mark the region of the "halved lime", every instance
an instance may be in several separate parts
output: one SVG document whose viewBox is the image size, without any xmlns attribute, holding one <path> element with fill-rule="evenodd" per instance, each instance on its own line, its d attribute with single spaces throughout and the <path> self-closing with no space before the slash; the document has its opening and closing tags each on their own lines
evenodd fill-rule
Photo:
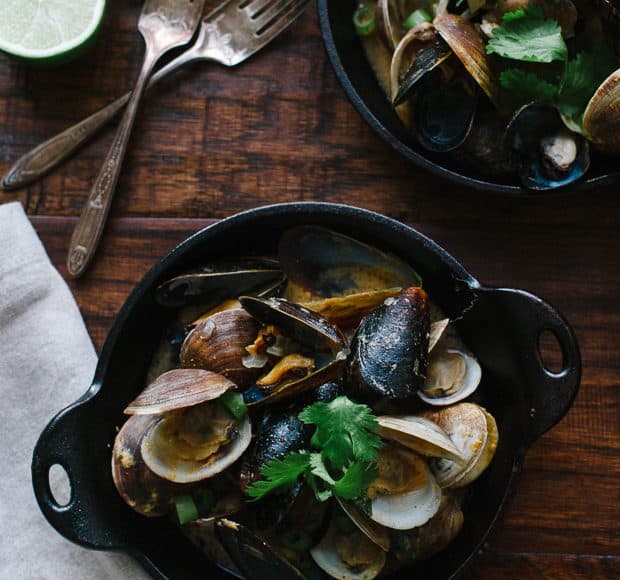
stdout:
<svg viewBox="0 0 620 580">
<path fill-rule="evenodd" d="M 80 52 L 94 36 L 102 21 L 105 9 L 105 0 L 0 0 L 0 49 L 10 54 L 30 61 L 45 62 L 64 60 Z"/>
</svg>

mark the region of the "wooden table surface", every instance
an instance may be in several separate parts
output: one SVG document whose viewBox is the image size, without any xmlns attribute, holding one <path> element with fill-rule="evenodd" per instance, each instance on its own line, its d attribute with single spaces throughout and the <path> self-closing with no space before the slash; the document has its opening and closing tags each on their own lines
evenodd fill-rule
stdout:
<svg viewBox="0 0 620 580">
<path fill-rule="evenodd" d="M 584 368 L 581 390 L 569 414 L 529 450 L 515 499 L 484 553 L 473 564 L 467 578 L 620 578 L 620 310 L 620 195 L 611 187 L 584 195 L 551 199 L 514 200 L 454 186 L 406 163 L 369 129 L 345 97 L 326 58 L 318 27 L 315 7 L 274 44 L 236 70 L 198 63 L 159 86 L 148 98 L 138 118 L 106 232 L 94 265 L 83 279 L 69 282 L 97 348 L 101 347 L 107 331 L 130 290 L 155 261 L 183 238 L 212 221 L 239 211 L 275 202 L 315 200 L 346 203 L 378 211 L 415 227 L 447 249 L 484 283 L 526 289 L 550 301 L 570 320 L 580 341 Z M 34 69 L 0 55 L 0 172 L 33 146 L 94 111 L 127 89 L 136 77 L 143 51 L 136 30 L 139 3 L 111 1 L 101 36 L 87 58 L 58 69 Z M 25 190 L 0 194 L 0 202 L 22 201 L 53 260 L 64 276 L 66 248 L 87 192 L 113 135 L 109 129 L 54 174 Z"/>
</svg>

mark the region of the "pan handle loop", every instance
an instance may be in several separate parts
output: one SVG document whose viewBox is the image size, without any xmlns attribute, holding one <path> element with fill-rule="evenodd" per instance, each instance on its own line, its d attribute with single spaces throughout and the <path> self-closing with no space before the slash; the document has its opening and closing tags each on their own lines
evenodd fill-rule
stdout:
<svg viewBox="0 0 620 580">
<path fill-rule="evenodd" d="M 124 541 L 95 523 L 101 519 L 99 504 L 100 490 L 96 490 L 97 484 L 92 475 L 93 467 L 88 460 L 82 459 L 89 456 L 87 450 L 76 448 L 90 445 L 89 441 L 76 441 L 75 433 L 85 433 L 84 422 L 89 420 L 87 409 L 89 405 L 81 399 L 55 416 L 43 430 L 34 448 L 31 469 L 33 488 L 39 507 L 50 524 L 61 534 L 71 541 L 88 548 L 124 549 Z M 60 505 L 56 500 L 52 491 L 49 478 L 50 470 L 55 465 L 60 465 L 66 472 L 71 488 L 69 500 L 65 505 Z M 79 462 L 74 459 L 81 457 Z"/>
<path fill-rule="evenodd" d="M 579 348 L 575 334 L 566 320 L 550 304 L 531 294 L 520 290 L 501 289 L 506 293 L 510 308 L 517 318 L 518 345 L 524 349 L 524 355 L 521 359 L 523 366 L 523 375 L 526 382 L 524 386 L 528 402 L 529 420 L 528 445 L 530 445 L 551 428 L 566 414 L 577 393 L 581 378 L 581 360 Z M 562 368 L 556 373 L 546 368 L 540 353 L 540 337 L 545 331 L 551 332 L 559 344 L 562 354 Z"/>
</svg>

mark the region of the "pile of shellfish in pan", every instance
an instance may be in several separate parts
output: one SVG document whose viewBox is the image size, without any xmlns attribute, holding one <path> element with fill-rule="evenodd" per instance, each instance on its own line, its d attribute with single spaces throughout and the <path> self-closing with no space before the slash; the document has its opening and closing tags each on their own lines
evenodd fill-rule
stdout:
<svg viewBox="0 0 620 580">
<path fill-rule="evenodd" d="M 177 518 L 179 499 L 191 494 L 196 513 L 192 521 L 178 525 L 186 536 L 220 567 L 242 578 L 315 578 L 370 579 L 441 552 L 459 533 L 463 524 L 462 506 L 467 489 L 492 461 L 499 435 L 493 415 L 470 399 L 481 380 L 481 366 L 422 287 L 418 273 L 401 259 L 331 230 L 304 225 L 285 231 L 280 240 L 277 260 L 247 259 L 232 263 L 217 263 L 178 276 L 157 287 L 156 298 L 164 306 L 178 309 L 178 318 L 166 334 L 152 363 L 146 387 L 126 408 L 127 420 L 118 433 L 113 448 L 112 469 L 115 485 L 125 502 L 143 516 Z M 309 447 L 310 432 L 297 415 L 308 404 L 343 397 L 372 408 L 381 445 L 376 458 L 377 475 L 365 492 L 365 503 L 334 498 L 320 502 L 303 480 L 250 503 L 244 490 L 261 478 L 261 466 L 292 451 Z M 238 415 L 221 402 L 229 393 L 241 393 L 247 413 Z"/>
<path fill-rule="evenodd" d="M 587 175 L 590 163 L 620 153 L 620 73 L 618 36 L 620 16 L 615 0 L 386 0 L 360 0 L 353 20 L 369 61 L 384 92 L 400 118 L 423 148 L 487 177 L 510 180 L 518 176 L 524 188 L 539 191 L 567 186 Z M 556 52 L 539 50 L 550 41 Z M 501 44 L 507 36 L 511 46 Z"/>
</svg>

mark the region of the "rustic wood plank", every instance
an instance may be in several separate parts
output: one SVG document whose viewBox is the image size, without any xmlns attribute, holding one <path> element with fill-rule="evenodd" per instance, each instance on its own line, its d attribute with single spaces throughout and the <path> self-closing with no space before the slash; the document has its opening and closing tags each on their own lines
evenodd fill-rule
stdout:
<svg viewBox="0 0 620 580">
<path fill-rule="evenodd" d="M 609 579 L 618 578 L 618 570 L 620 566 L 620 561 L 616 558 L 562 556 L 538 555 L 519 555 L 490 552 L 479 557 L 465 575 L 463 580 L 482 580 L 506 578 L 527 578 L 533 580 L 578 580 Z"/>
</svg>

